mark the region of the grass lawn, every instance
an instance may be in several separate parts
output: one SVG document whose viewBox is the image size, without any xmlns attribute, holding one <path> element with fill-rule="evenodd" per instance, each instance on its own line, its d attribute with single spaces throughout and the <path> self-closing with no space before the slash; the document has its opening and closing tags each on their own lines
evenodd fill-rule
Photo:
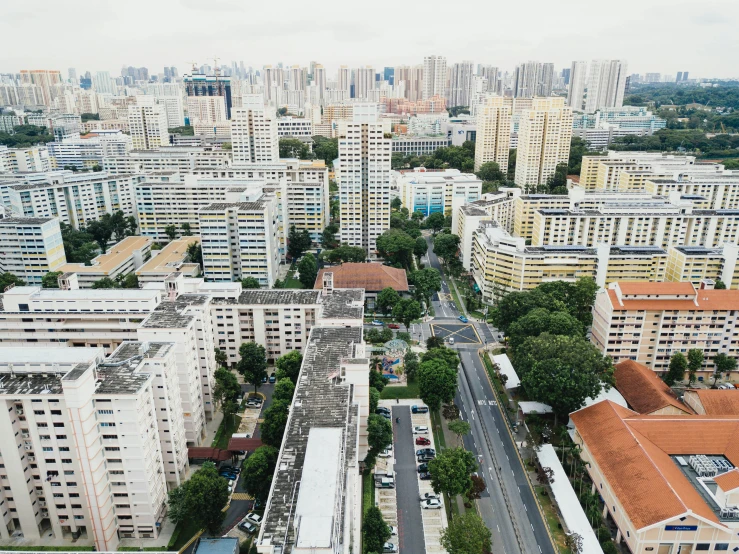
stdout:
<svg viewBox="0 0 739 554">
<path fill-rule="evenodd" d="M 283 288 L 302 289 L 303 287 L 300 281 L 294 277 L 296 270 L 296 265 L 297 264 L 293 263 L 290 268 L 285 278 Z"/>
<path fill-rule="evenodd" d="M 380 399 L 412 399 L 419 398 L 419 387 L 417 381 L 412 381 L 406 385 L 391 386 L 389 385 L 384 388 L 380 395 Z"/>
<path fill-rule="evenodd" d="M 194 523 L 192 520 L 187 520 L 182 522 L 177 525 L 168 545 L 168 550 L 177 551 L 181 549 L 200 529 Z"/>
<path fill-rule="evenodd" d="M 362 513 L 365 514 L 367 510 L 371 507 L 375 505 L 375 494 L 374 479 L 372 474 L 369 472 L 363 475 L 363 485 L 362 508 Z"/>
<path fill-rule="evenodd" d="M 239 423 L 241 419 L 239 415 L 235 415 L 230 418 L 230 423 L 225 417 L 219 427 L 213 441 L 211 446 L 217 448 L 226 449 L 229 441 L 232 435 L 238 428 Z"/>
<path fill-rule="evenodd" d="M 560 521 L 551 500 L 550 496 L 541 494 L 547 489 L 541 485 L 534 487 L 538 500 L 542 506 L 545 518 L 560 554 L 571 554 L 571 550 L 566 545 L 566 537 L 564 531 L 559 526 Z"/>
</svg>

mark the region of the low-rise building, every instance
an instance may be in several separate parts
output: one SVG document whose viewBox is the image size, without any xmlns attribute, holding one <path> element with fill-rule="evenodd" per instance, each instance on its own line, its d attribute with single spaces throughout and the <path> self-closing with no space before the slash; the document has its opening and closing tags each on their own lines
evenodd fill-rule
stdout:
<svg viewBox="0 0 739 554">
<path fill-rule="evenodd" d="M 0 172 L 21 173 L 26 172 L 49 171 L 52 167 L 49 152 L 46 146 L 36 146 L 21 148 L 9 148 L 4 145 L 0 145 Z"/>
<path fill-rule="evenodd" d="M 313 125 L 310 119 L 304 118 L 300 118 L 289 116 L 277 118 L 277 133 L 278 137 L 287 137 L 301 139 L 312 139 L 313 133 Z"/>
<path fill-rule="evenodd" d="M 392 138 L 392 154 L 400 154 L 404 156 L 427 156 L 431 155 L 440 148 L 451 146 L 451 140 L 445 136 L 437 137 L 420 137 L 398 136 Z"/>
<path fill-rule="evenodd" d="M 100 131 L 92 133 L 80 138 L 70 138 L 59 141 L 47 143 L 52 169 L 65 169 L 74 168 L 78 170 L 89 170 L 97 167 L 102 168 L 104 158 L 110 156 L 125 156 L 131 149 L 131 137 L 119 131 Z"/>
<path fill-rule="evenodd" d="M 417 168 L 411 171 L 402 171 L 395 175 L 403 204 L 411 213 L 419 210 L 425 217 L 433 213 L 451 214 L 454 218 L 454 213 L 461 205 L 478 200 L 481 196 L 482 182 L 474 174 L 462 173 L 457 169 L 435 170 L 427 170 L 423 168 Z"/>
<path fill-rule="evenodd" d="M 160 250 L 151 251 L 149 260 L 139 267 L 135 272 L 142 287 L 151 282 L 162 282 L 170 275 L 176 272 L 180 273 L 185 277 L 198 277 L 202 270 L 198 263 L 193 263 L 188 254 L 187 247 L 194 242 L 200 244 L 200 236 L 185 236 L 169 242 Z"/>
<path fill-rule="evenodd" d="M 374 310 L 377 296 L 384 288 L 391 288 L 402 295 L 410 293 L 406 272 L 402 269 L 390 267 L 381 263 L 371 262 L 373 263 L 344 263 L 338 266 L 326 267 L 319 271 L 315 282 L 314 289 L 323 289 L 324 280 L 322 276 L 326 273 L 332 273 L 333 287 L 340 289 L 363 289 L 365 293 L 365 307 L 369 310 Z"/>
<path fill-rule="evenodd" d="M 121 278 L 132 273 L 151 257 L 151 238 L 139 236 L 133 236 L 125 238 L 91 261 L 91 265 L 68 263 L 60 267 L 58 271 L 65 273 L 75 273 L 80 288 L 90 288 L 97 281 L 106 277 L 114 280 L 120 276 Z"/>
<path fill-rule="evenodd" d="M 629 408 L 640 414 L 647 415 L 689 415 L 694 412 L 686 405 L 680 402 L 667 384 L 651 369 L 633 360 L 626 359 L 614 364 L 615 387 L 627 402 Z"/>
<path fill-rule="evenodd" d="M 51 271 L 57 271 L 67 263 L 58 219 L 51 217 L 8 217 L 0 219 L 0 273 L 10 273 L 30 284 L 40 284 L 44 276 Z"/>
<path fill-rule="evenodd" d="M 708 248 L 701 246 L 672 246 L 668 252 L 666 280 L 674 282 L 691 282 L 695 287 L 705 280 L 720 281 L 724 283 L 728 289 L 739 289 L 739 274 L 735 276 L 739 247 L 735 244 L 726 243 L 716 248 Z"/>
</svg>

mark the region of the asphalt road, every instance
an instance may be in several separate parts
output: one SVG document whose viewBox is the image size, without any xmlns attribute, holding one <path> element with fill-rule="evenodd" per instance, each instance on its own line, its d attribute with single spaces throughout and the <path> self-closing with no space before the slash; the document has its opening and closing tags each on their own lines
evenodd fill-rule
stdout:
<svg viewBox="0 0 739 554">
<path fill-rule="evenodd" d="M 425 554 L 425 542 L 420 504 L 414 441 L 409 406 L 393 406 L 392 411 L 394 431 L 394 449 L 396 480 L 396 496 L 398 516 L 399 551 L 403 554 Z M 396 417 L 400 417 L 400 423 L 395 423 Z"/>
</svg>

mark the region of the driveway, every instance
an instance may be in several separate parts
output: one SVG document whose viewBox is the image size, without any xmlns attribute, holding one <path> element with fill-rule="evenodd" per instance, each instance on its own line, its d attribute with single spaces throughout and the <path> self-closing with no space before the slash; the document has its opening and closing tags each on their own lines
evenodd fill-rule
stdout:
<svg viewBox="0 0 739 554">
<path fill-rule="evenodd" d="M 419 497 L 414 440 L 412 430 L 410 406 L 393 406 L 392 411 L 394 430 L 394 446 L 398 516 L 399 549 L 402 554 L 425 554 L 424 528 L 422 518 Z M 399 418 L 400 423 L 395 423 L 395 418 Z"/>
<path fill-rule="evenodd" d="M 258 391 L 264 398 L 259 416 L 260 421 L 264 416 L 264 411 L 271 405 L 273 392 L 274 388 L 274 384 L 265 383 L 259 387 Z M 253 385 L 241 384 L 242 392 L 247 393 L 253 393 L 254 389 Z M 260 426 L 258 422 L 253 435 L 253 438 L 260 438 Z M 255 410 L 252 408 L 247 408 L 247 410 Z"/>
</svg>

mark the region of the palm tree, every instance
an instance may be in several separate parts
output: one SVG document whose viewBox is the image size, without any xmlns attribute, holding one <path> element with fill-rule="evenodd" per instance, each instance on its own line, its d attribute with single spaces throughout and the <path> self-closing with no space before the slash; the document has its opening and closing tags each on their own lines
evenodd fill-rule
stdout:
<svg viewBox="0 0 739 554">
<path fill-rule="evenodd" d="M 566 426 L 564 426 L 559 429 L 559 435 L 560 443 L 562 450 L 562 462 L 564 465 L 564 459 L 565 447 L 568 442 L 569 436 L 568 430 Z"/>
</svg>

